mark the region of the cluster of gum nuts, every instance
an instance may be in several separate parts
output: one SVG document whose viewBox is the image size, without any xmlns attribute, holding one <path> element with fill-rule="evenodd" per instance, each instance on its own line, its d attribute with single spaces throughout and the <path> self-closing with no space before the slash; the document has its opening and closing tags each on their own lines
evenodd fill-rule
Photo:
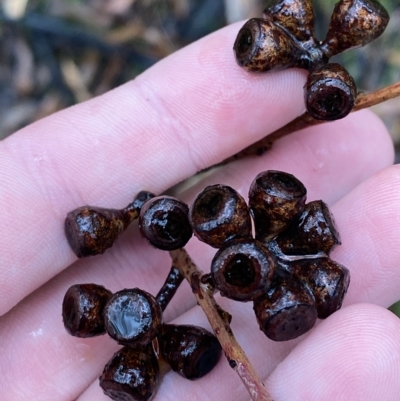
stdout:
<svg viewBox="0 0 400 401">
<path fill-rule="evenodd" d="M 270 0 L 265 9 L 262 18 L 251 18 L 239 31 L 234 46 L 235 56 L 239 65 L 249 71 L 256 72 L 265 72 L 293 67 L 306 69 L 309 73 L 304 89 L 304 98 L 307 111 L 314 119 L 325 120 L 334 120 L 342 118 L 349 114 L 354 107 L 357 90 L 354 80 L 344 67 L 336 63 L 328 63 L 331 57 L 350 49 L 366 45 L 381 35 L 388 25 L 389 15 L 383 6 L 376 0 L 340 0 L 334 8 L 326 38 L 321 42 L 316 39 L 315 30 L 315 17 L 312 0 Z"/>
<path fill-rule="evenodd" d="M 99 254 L 106 250 L 133 219 L 138 218 L 141 233 L 153 246 L 166 251 L 176 250 L 186 245 L 193 233 L 201 241 L 218 250 L 212 260 L 208 280 L 222 296 L 241 302 L 253 301 L 255 315 L 260 328 L 271 340 L 286 341 L 302 335 L 312 328 L 318 318 L 324 319 L 340 308 L 350 280 L 349 271 L 343 266 L 330 259 L 329 254 L 340 241 L 333 219 L 326 204 L 322 200 L 306 203 L 306 187 L 291 174 L 271 170 L 260 173 L 250 185 L 248 205 L 242 196 L 231 187 L 223 185 L 207 186 L 196 198 L 190 207 L 178 199 L 168 196 L 155 196 L 148 192 L 141 192 L 130 205 L 121 210 L 85 206 L 68 213 L 65 223 L 65 230 L 69 243 L 76 254 L 81 257 Z M 100 377 L 100 385 L 108 396 L 117 401 L 139 401 L 151 399 L 157 390 L 159 370 L 156 354 L 168 363 L 174 371 L 189 379 L 197 379 L 209 372 L 217 363 L 222 349 L 215 336 L 200 327 L 162 324 L 162 314 L 184 277 L 174 265 L 156 297 L 140 289 L 125 289 L 113 294 L 101 286 L 93 284 L 74 285 L 67 291 L 63 303 L 63 318 L 65 327 L 70 334 L 80 337 L 89 337 L 106 333 L 124 347 L 112 357 Z"/>
</svg>

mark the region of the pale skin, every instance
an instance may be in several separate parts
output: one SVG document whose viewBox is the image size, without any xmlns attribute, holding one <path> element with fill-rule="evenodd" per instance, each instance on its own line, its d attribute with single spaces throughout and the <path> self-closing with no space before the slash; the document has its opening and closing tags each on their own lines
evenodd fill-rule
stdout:
<svg viewBox="0 0 400 401">
<path fill-rule="evenodd" d="M 0 289 L 0 398 L 9 401 L 31 400 L 50 401 L 107 401 L 96 380 L 118 345 L 106 336 L 88 339 L 70 337 L 63 328 L 60 304 L 68 287 L 76 283 L 98 283 L 114 291 L 129 287 L 139 287 L 156 295 L 169 270 L 170 264 L 168 253 L 154 250 L 140 236 L 135 223 L 105 255 L 78 261 L 64 238 L 63 221 L 68 211 L 85 204 L 122 208 L 143 188 L 159 194 L 201 170 L 231 155 L 285 124 L 303 112 L 302 88 L 305 80 L 304 71 L 291 70 L 263 75 L 250 75 L 235 64 L 231 47 L 240 25 L 233 25 L 213 34 L 165 59 L 131 82 L 105 95 L 47 118 L 20 131 L 0 143 Z M 396 401 L 400 392 L 400 320 L 385 308 L 400 298 L 400 167 L 393 165 L 393 146 L 385 127 L 370 111 L 360 111 L 338 122 L 312 127 L 280 140 L 262 157 L 238 161 L 215 171 L 193 187 L 177 195 L 188 202 L 210 182 L 231 185 L 246 197 L 249 185 L 258 172 L 269 169 L 283 170 L 296 175 L 308 189 L 308 200 L 323 199 L 330 205 L 344 243 L 332 253 L 332 258 L 351 269 L 351 283 L 343 308 L 304 336 L 286 343 L 275 343 L 267 339 L 258 328 L 250 304 L 242 304 L 215 297 L 233 316 L 232 329 L 275 401 Z M 171 372 L 165 374 L 155 400 L 248 401 L 249 394 L 223 357 L 214 371 L 200 381 L 188 382 Z M 166 311 L 164 320 L 210 327 L 185 283 Z M 193 239 L 187 249 L 200 268 L 205 272 L 215 251 Z"/>
</svg>

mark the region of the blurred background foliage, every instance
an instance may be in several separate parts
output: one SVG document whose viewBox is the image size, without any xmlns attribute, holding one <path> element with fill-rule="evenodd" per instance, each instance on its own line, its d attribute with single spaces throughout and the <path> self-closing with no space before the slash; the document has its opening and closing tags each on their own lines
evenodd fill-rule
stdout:
<svg viewBox="0 0 400 401">
<path fill-rule="evenodd" d="M 180 48 L 230 23 L 256 16 L 260 16 L 267 0 L 0 0 L 0 140 L 23 126 L 63 108 L 101 94 L 131 79 L 154 63 Z M 366 47 L 350 51 L 335 58 L 347 68 L 356 80 L 359 90 L 370 91 L 400 80 L 400 0 L 380 0 L 392 16 L 386 32 L 377 40 Z M 378 105 L 374 109 L 385 122 L 397 147 L 397 162 L 400 162 L 400 98 Z M 324 38 L 333 8 L 337 0 L 314 0 L 317 19 L 318 38 Z M 400 303 L 391 308 L 400 315 Z"/>
</svg>

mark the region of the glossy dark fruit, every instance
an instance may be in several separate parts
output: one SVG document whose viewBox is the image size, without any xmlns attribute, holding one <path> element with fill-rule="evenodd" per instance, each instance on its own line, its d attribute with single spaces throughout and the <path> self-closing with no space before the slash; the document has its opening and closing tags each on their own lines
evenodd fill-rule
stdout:
<svg viewBox="0 0 400 401">
<path fill-rule="evenodd" d="M 70 287 L 67 291 L 64 297 L 62 307 L 62 315 L 65 328 L 70 335 L 83 338 L 98 336 L 105 333 L 103 314 L 103 310 L 107 302 L 113 294 L 102 286 L 94 284 L 77 284 Z"/>
<path fill-rule="evenodd" d="M 318 318 L 325 319 L 341 307 L 350 282 L 350 274 L 348 269 L 326 257 L 323 258 L 305 259 L 283 263 L 284 269 L 301 281 L 310 289 L 314 296 L 318 313 Z"/>
<path fill-rule="evenodd" d="M 125 230 L 126 226 L 125 220 L 122 211 L 115 209 L 109 209 L 97 207 L 83 206 L 68 213 L 65 222 L 65 233 L 69 244 L 74 253 L 80 258 L 84 257 L 97 255 L 103 253 L 112 246 L 120 234 Z"/>
<path fill-rule="evenodd" d="M 136 288 L 134 289 L 124 289 L 114 294 L 109 300 L 104 309 L 104 320 L 107 334 L 121 344 L 146 344 L 152 341 L 158 333 L 162 323 L 162 311 L 160 306 L 154 297 L 145 291 Z"/>
<path fill-rule="evenodd" d="M 341 244 L 340 237 L 338 232 L 332 215 L 327 205 L 322 200 L 318 200 L 306 204 L 304 209 L 300 216 L 281 234 L 275 239 L 281 251 L 288 255 L 311 255 L 323 253 L 327 255 L 337 246 Z"/>
<path fill-rule="evenodd" d="M 222 350 L 220 343 L 215 336 L 206 330 L 200 327 L 188 325 L 163 325 L 161 333 L 158 339 L 160 352 L 164 358 L 170 365 L 173 371 L 190 380 L 198 379 L 209 373 L 216 365 L 220 358 Z"/>
<path fill-rule="evenodd" d="M 179 269 L 174 266 L 172 266 L 168 275 L 162 287 L 156 296 L 156 299 L 163 312 L 165 310 L 169 303 L 172 299 L 184 278 L 182 274 L 180 273 Z"/>
<path fill-rule="evenodd" d="M 196 198 L 190 208 L 189 215 L 194 234 L 200 240 L 215 248 L 219 248 L 228 240 L 241 237 L 250 237 L 252 228 L 249 208 L 242 196 L 231 187 L 223 185 L 213 185 L 205 188 Z"/>
<path fill-rule="evenodd" d="M 304 98 L 307 111 L 314 119 L 330 121 L 337 120 L 346 117 L 353 109 L 357 93 L 357 89 L 354 80 L 347 71 L 339 64 L 331 63 L 319 67 L 312 71 L 307 78 L 304 88 Z"/>
<path fill-rule="evenodd" d="M 238 239 L 227 242 L 217 253 L 214 257 L 211 264 L 211 274 L 216 288 L 226 297 L 239 301 L 249 301 L 254 299 L 264 292 L 265 288 L 269 286 L 274 272 L 275 264 L 272 255 L 264 245 L 250 237 L 249 239 Z"/>
<path fill-rule="evenodd" d="M 254 301 L 254 309 L 259 326 L 269 339 L 276 341 L 286 341 L 294 339 L 308 332 L 315 324 L 317 317 L 317 311 L 313 297 L 307 288 L 299 281 L 292 278 L 286 273 L 282 272 L 276 274 L 275 279 L 270 288 L 261 296 Z"/>
<path fill-rule="evenodd" d="M 249 203 L 252 215 L 255 223 L 256 239 L 263 241 L 269 240 L 287 228 L 291 221 L 303 211 L 306 199 L 306 189 L 302 183 L 292 175 L 285 172 L 270 170 L 259 173 L 251 185 L 249 193 Z"/>
<path fill-rule="evenodd" d="M 377 38 L 383 33 L 387 26 L 389 21 L 389 15 L 385 8 L 377 1 L 373 0 L 341 0 L 336 5 L 333 12 L 329 29 L 326 38 L 323 42 L 321 48 L 328 58 L 349 49 L 366 45 Z"/>
<path fill-rule="evenodd" d="M 263 15 L 266 19 L 270 18 L 274 23 L 279 25 L 288 31 L 298 40 L 302 42 L 311 42 L 311 44 L 315 44 L 315 31 L 314 26 L 315 18 L 312 0 L 272 0 L 268 2 Z"/>
<path fill-rule="evenodd" d="M 234 50 L 237 62 L 242 67 L 249 71 L 258 72 L 265 72 L 275 70 L 280 70 L 291 67 L 297 66 L 301 67 L 301 59 L 307 54 L 301 47 L 297 46 L 289 34 L 270 20 L 254 18 L 246 22 L 244 26 L 240 29 L 234 44 Z"/>
<path fill-rule="evenodd" d="M 146 201 L 155 195 L 147 191 L 142 191 L 135 197 L 134 201 L 125 208 L 121 210 L 89 206 L 80 207 L 68 213 L 64 225 L 65 232 L 69 245 L 77 257 L 81 258 L 101 254 L 111 247 L 122 232 L 126 229 L 129 224 L 139 216 L 140 209 Z"/>
<path fill-rule="evenodd" d="M 115 401 L 150 401 L 156 393 L 159 385 L 159 367 L 156 355 L 153 350 L 152 343 L 144 346 L 126 346 L 117 352 L 107 364 L 99 378 L 100 386 L 106 395 Z"/>
<path fill-rule="evenodd" d="M 142 234 L 154 247 L 164 250 L 175 250 L 186 245 L 192 235 L 192 229 L 188 218 L 189 208 L 185 203 L 175 198 L 168 196 L 158 196 L 145 203 L 141 211 L 139 219 L 139 227 Z"/>
</svg>

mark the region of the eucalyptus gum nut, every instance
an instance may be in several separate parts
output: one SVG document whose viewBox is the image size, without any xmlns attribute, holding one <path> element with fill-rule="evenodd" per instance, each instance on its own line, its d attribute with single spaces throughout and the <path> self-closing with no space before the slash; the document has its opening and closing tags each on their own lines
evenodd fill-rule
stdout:
<svg viewBox="0 0 400 401">
<path fill-rule="evenodd" d="M 215 336 L 206 330 L 200 327 L 189 325 L 163 325 L 158 340 L 160 352 L 163 357 L 170 365 L 173 371 L 177 372 L 183 377 L 190 380 L 195 380 L 205 376 L 215 367 L 219 360 L 222 352 L 221 345 Z"/>
<path fill-rule="evenodd" d="M 282 233 L 276 238 L 276 242 L 283 253 L 287 255 L 310 255 L 324 253 L 328 255 L 336 246 L 341 244 L 340 237 L 338 232 L 332 215 L 327 205 L 321 200 L 307 203 L 304 209 L 300 216 Z"/>
<path fill-rule="evenodd" d="M 106 395 L 115 401 L 150 401 L 156 393 L 159 385 L 159 365 L 151 343 L 147 345 L 134 347 L 125 346 L 113 355 L 112 359 L 107 363 L 99 379 L 101 387 Z"/>
<path fill-rule="evenodd" d="M 306 53 L 302 48 L 298 46 L 288 33 L 268 19 L 253 18 L 246 22 L 244 26 L 240 29 L 234 44 L 234 51 L 237 63 L 242 67 L 249 71 L 256 72 L 264 72 L 283 69 L 296 66 L 302 67 L 301 59 L 305 57 Z"/>
<path fill-rule="evenodd" d="M 67 214 L 64 224 L 64 229 L 68 243 L 75 254 L 79 258 L 98 255 L 103 253 L 112 246 L 121 233 L 125 230 L 130 223 L 138 217 L 141 208 L 145 202 L 155 196 L 150 192 L 142 190 L 126 208 L 119 210 L 115 209 L 90 206 L 85 206 L 75 209 Z"/>
<path fill-rule="evenodd" d="M 304 87 L 304 98 L 307 111 L 314 119 L 330 121 L 337 120 L 345 117 L 353 110 L 357 94 L 357 89 L 354 80 L 347 71 L 339 64 L 331 63 L 319 67 L 315 69 L 309 74 Z"/>
<path fill-rule="evenodd" d="M 109 336 L 121 344 L 146 344 L 152 341 L 157 335 L 162 323 L 162 310 L 156 299 L 150 294 L 138 288 L 133 289 L 125 289 L 115 293 L 108 301 L 103 311 L 105 328 Z"/>
<path fill-rule="evenodd" d="M 124 216 L 121 210 L 101 208 L 102 207 L 83 206 L 68 213 L 64 225 L 66 237 L 71 248 L 78 258 L 97 255 L 103 253 L 112 246 L 121 233 L 125 230 L 126 226 Z"/>
<path fill-rule="evenodd" d="M 274 23 L 283 27 L 288 31 L 298 40 L 302 42 L 308 42 L 315 43 L 315 30 L 314 26 L 315 22 L 315 15 L 312 0 L 272 0 L 268 2 L 263 14 L 263 17 L 267 19 L 270 18 Z"/>
<path fill-rule="evenodd" d="M 251 238 L 247 239 L 238 239 L 227 242 L 216 254 L 211 263 L 211 275 L 216 288 L 225 296 L 231 299 L 244 302 L 252 300 L 262 294 L 266 287 L 270 285 L 275 268 L 275 262 L 272 255 L 266 247 L 261 243 Z"/>
<path fill-rule="evenodd" d="M 189 215 L 194 234 L 198 239 L 215 248 L 220 248 L 226 241 L 240 237 L 250 237 L 252 228 L 250 213 L 249 209 L 245 201 L 241 195 L 231 187 L 223 185 L 213 185 L 207 187 L 200 193 L 197 196 L 190 208 Z"/>
<path fill-rule="evenodd" d="M 276 341 L 286 341 L 294 339 L 308 332 L 315 324 L 317 317 L 317 312 L 314 299 L 310 292 L 301 282 L 290 277 L 287 273 L 282 271 L 276 273 L 275 279 L 269 289 L 266 290 L 263 295 L 256 299 L 253 306 L 260 329 L 270 339 Z"/>
<path fill-rule="evenodd" d="M 70 335 L 82 338 L 94 337 L 105 333 L 103 313 L 104 308 L 107 302 L 111 298 L 112 293 L 102 286 L 94 284 L 77 284 L 70 287 L 67 291 L 64 297 L 62 307 L 62 314 L 64 326 L 67 331 Z"/>
<path fill-rule="evenodd" d="M 307 286 L 314 296 L 318 313 L 318 318 L 325 319 L 341 307 L 350 282 L 350 274 L 348 269 L 342 265 L 326 257 L 321 258 L 309 259 L 304 259 L 282 263 L 280 266 Z"/>
<path fill-rule="evenodd" d="M 250 186 L 249 195 L 249 204 L 255 225 L 256 239 L 262 242 L 267 241 L 286 229 L 294 218 L 296 218 L 303 211 L 306 199 L 306 189 L 302 183 L 292 175 L 284 172 L 269 170 L 257 175 Z"/>
<path fill-rule="evenodd" d="M 139 221 L 139 228 L 143 236 L 156 248 L 169 251 L 178 249 L 186 245 L 192 235 L 192 229 L 190 224 L 188 215 L 189 209 L 185 203 L 171 196 L 158 196 L 147 201 L 143 206 L 140 212 Z"/>
<path fill-rule="evenodd" d="M 352 48 L 364 46 L 377 38 L 383 33 L 387 26 L 390 18 L 388 13 L 384 7 L 377 1 L 373 0 L 341 0 L 335 5 L 326 39 L 322 43 L 321 48 L 328 58 Z"/>
</svg>

